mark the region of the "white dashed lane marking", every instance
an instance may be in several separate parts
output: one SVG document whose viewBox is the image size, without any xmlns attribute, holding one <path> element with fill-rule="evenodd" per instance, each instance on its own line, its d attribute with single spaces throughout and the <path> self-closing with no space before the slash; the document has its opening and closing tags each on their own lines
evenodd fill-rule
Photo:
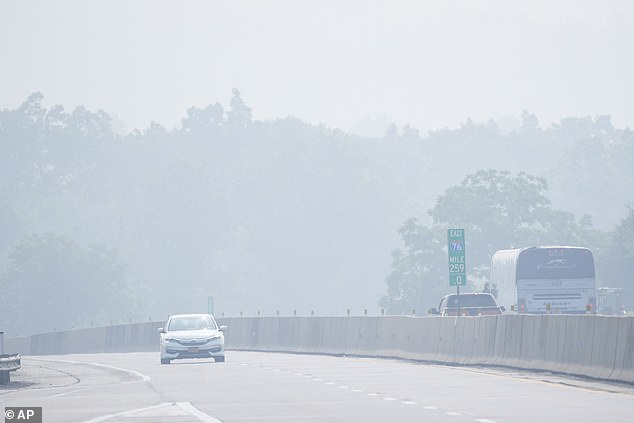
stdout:
<svg viewBox="0 0 634 423">
<path fill-rule="evenodd" d="M 337 383 L 332 381 L 326 381 L 325 383 L 323 378 L 314 377 L 313 375 L 290 371 L 258 365 L 257 367 L 267 370 L 271 370 L 274 372 L 279 372 L 286 374 L 303 377 L 307 379 L 311 379 L 316 382 L 323 382 L 327 385 L 331 386 L 336 385 L 338 389 L 345 390 L 349 390 L 356 393 L 364 393 L 363 389 L 352 389 L 347 385 L 337 385 Z M 477 418 L 473 420 L 476 423 L 498 423 L 494 420 L 483 418 Z M 418 405 L 414 400 L 405 399 L 400 401 L 404 405 L 413 406 Z M 445 411 L 444 414 L 448 416 L 461 416 L 461 413 L 453 411 Z M 431 405 L 422 406 L 422 408 L 429 411 L 434 410 L 439 410 L 437 406 Z M 381 393 L 372 392 L 365 394 L 370 397 L 380 397 Z M 382 399 L 386 401 L 395 401 L 398 399 L 394 397 L 383 397 Z M 251 366 L 247 363 L 240 363 L 241 366 Z"/>
</svg>

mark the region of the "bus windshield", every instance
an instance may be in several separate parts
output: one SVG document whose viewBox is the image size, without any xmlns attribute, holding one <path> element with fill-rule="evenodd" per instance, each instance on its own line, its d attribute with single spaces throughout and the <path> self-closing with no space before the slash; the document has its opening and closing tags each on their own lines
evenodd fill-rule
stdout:
<svg viewBox="0 0 634 423">
<path fill-rule="evenodd" d="M 590 250 L 581 248 L 536 248 L 522 251 L 518 259 L 517 268 L 517 280 L 540 279 L 556 279 L 595 278 L 594 260 Z"/>
</svg>

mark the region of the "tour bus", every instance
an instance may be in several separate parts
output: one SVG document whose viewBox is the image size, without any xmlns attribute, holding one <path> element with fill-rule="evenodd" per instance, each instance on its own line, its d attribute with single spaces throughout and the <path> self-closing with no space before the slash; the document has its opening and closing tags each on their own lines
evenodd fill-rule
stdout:
<svg viewBox="0 0 634 423">
<path fill-rule="evenodd" d="M 591 250 L 581 247 L 554 246 L 550 247 L 535 247 L 497 251 L 493 256 L 491 262 L 491 285 L 498 291 L 497 302 L 508 310 L 515 310 L 520 313 L 542 314 L 547 313 L 578 313 L 595 312 L 596 302 L 596 284 L 594 259 Z"/>
</svg>

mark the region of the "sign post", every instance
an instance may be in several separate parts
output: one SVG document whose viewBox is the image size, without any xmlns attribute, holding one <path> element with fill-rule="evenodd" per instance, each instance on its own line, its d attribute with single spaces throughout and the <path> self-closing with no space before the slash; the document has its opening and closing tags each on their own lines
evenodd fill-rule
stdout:
<svg viewBox="0 0 634 423">
<path fill-rule="evenodd" d="M 450 286 L 456 286 L 458 298 L 458 315 L 460 315 L 460 286 L 466 286 L 467 282 L 466 274 L 465 243 L 464 229 L 448 229 L 447 233 L 448 245 L 449 274 Z"/>
</svg>

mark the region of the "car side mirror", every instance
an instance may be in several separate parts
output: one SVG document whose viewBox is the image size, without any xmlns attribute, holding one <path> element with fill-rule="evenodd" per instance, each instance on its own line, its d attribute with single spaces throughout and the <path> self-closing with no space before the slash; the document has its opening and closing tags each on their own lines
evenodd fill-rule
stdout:
<svg viewBox="0 0 634 423">
<path fill-rule="evenodd" d="M 428 314 L 435 315 L 439 314 L 438 313 L 437 309 L 435 308 L 431 308 L 428 310 Z"/>
<path fill-rule="evenodd" d="M 158 332 L 159 334 L 163 334 L 165 333 L 165 329 L 162 327 L 160 328 L 158 328 Z"/>
<path fill-rule="evenodd" d="M 500 310 L 503 312 L 507 311 L 505 310 L 507 309 L 503 306 L 500 306 Z"/>
<path fill-rule="evenodd" d="M 228 326 L 225 325 L 221 325 L 219 328 L 219 330 L 223 332 L 228 331 Z"/>
</svg>

